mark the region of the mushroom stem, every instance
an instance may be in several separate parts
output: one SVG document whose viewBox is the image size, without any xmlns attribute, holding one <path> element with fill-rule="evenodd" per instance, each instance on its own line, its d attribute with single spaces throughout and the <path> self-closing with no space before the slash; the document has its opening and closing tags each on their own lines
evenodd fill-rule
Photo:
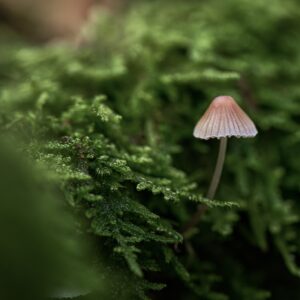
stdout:
<svg viewBox="0 0 300 300">
<path fill-rule="evenodd" d="M 216 165 L 212 179 L 210 185 L 207 195 L 208 200 L 209 199 L 213 199 L 214 197 L 219 183 L 223 168 L 225 157 L 227 145 L 227 137 L 223 137 L 220 139 L 220 143 L 218 156 Z"/>
<path fill-rule="evenodd" d="M 225 157 L 227 145 L 227 137 L 221 137 L 220 140 L 219 151 L 217 161 L 212 179 L 209 188 L 207 195 L 208 200 L 209 199 L 213 199 L 215 195 L 220 179 L 222 173 Z M 207 208 L 207 206 L 200 204 L 198 206 L 196 211 L 189 221 L 183 228 L 182 234 L 184 238 L 188 237 L 190 232 L 199 222 L 202 216 L 205 212 Z"/>
</svg>

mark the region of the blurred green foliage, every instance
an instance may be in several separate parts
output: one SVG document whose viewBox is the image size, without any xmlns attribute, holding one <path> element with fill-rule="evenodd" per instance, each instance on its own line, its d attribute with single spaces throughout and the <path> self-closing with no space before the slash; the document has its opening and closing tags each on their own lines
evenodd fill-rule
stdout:
<svg viewBox="0 0 300 300">
<path fill-rule="evenodd" d="M 297 0 L 281 1 L 277 0 L 181 1 L 166 1 L 134 1 L 123 15 L 100 15 L 92 43 L 77 50 L 60 46 L 38 48 L 18 42 L 0 43 L 0 125 L 2 131 L 16 134 L 25 153 L 39 165 L 46 166 L 51 180 L 58 185 L 76 214 L 87 220 L 84 224 L 87 234 L 93 236 L 97 244 L 97 249 L 104 262 L 103 270 L 115 278 L 108 287 L 112 299 L 154 298 L 226 300 L 298 299 L 300 270 L 297 262 L 299 255 L 299 221 L 300 161 L 298 155 L 300 151 L 300 86 L 298 80 L 300 73 L 300 7 Z M 196 140 L 192 137 L 193 127 L 213 97 L 224 94 L 233 96 L 257 124 L 259 135 L 254 139 L 230 139 L 225 169 L 216 200 L 207 200 L 201 196 L 206 192 L 215 161 L 217 142 Z M 188 242 L 183 241 L 180 230 L 195 210 L 198 203 L 207 204 L 209 209 Z"/>
<path fill-rule="evenodd" d="M 0 212 L 0 239 L 1 243 L 0 256 L 0 295 L 2 299 L 13 300 L 17 299 L 30 300 L 44 299 L 52 295 L 68 289 L 94 289 L 99 286 L 99 282 L 94 279 L 96 268 L 90 268 L 90 252 L 87 246 L 88 239 L 78 233 L 80 229 L 75 219 L 71 216 L 70 211 L 63 200 L 62 194 L 48 177 L 46 172 L 41 168 L 31 166 L 32 161 L 24 159 L 22 154 L 12 148 L 17 144 L 9 142 L 2 137 L 0 151 L 0 189 L 1 193 Z"/>
</svg>

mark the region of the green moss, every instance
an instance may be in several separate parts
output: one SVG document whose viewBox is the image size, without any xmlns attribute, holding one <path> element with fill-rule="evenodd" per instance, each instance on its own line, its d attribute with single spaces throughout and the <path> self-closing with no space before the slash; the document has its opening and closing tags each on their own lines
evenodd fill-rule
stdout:
<svg viewBox="0 0 300 300">
<path fill-rule="evenodd" d="M 67 201 L 75 211 L 88 220 L 86 230 L 102 245 L 98 255 L 106 257 L 106 264 L 129 278 L 134 297 L 152 296 L 146 289 L 158 289 L 163 287 L 152 282 L 167 284 L 161 292 L 155 292 L 155 297 L 183 299 L 268 299 L 271 292 L 273 299 L 282 299 L 289 289 L 289 299 L 295 299 L 300 292 L 298 285 L 299 270 L 296 263 L 299 250 L 299 206 L 296 200 L 299 194 L 300 164 L 297 156 L 300 150 L 299 130 L 300 90 L 298 80 L 300 73 L 299 7 L 296 0 L 278 1 L 231 0 L 225 1 L 137 1 L 121 16 L 100 15 L 98 29 L 93 40 L 89 45 L 76 50 L 60 46 L 37 48 L 26 45 L 6 45 L 1 49 L 0 68 L 0 123 L 2 131 L 15 132 L 25 140 L 28 154 L 41 164 L 47 165 L 54 181 L 60 185 Z M 225 169 L 216 201 L 203 199 L 211 176 L 217 148 L 215 142 L 195 140 L 192 136 L 192 128 L 211 99 L 220 94 L 231 94 L 256 122 L 259 132 L 257 138 L 249 140 L 230 139 Z M 180 229 L 196 208 L 197 203 L 206 203 L 210 208 L 187 244 L 182 242 Z"/>
</svg>

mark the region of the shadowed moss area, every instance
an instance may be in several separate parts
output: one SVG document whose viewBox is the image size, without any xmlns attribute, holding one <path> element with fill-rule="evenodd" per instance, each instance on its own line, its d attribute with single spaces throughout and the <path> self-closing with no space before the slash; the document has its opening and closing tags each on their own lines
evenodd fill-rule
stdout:
<svg viewBox="0 0 300 300">
<path fill-rule="evenodd" d="M 179 299 L 230 300 L 298 299 L 300 295 L 299 241 L 300 141 L 300 5 L 297 0 L 280 0 L 167 1 L 134 1 L 120 14 L 99 14 L 92 40 L 84 46 L 74 49 L 63 45 L 36 47 L 8 36 L 2 38 L 0 50 L 0 132 L 17 136 L 19 148 L 38 165 L 47 169 L 48 179 L 62 191 L 65 201 L 80 219 L 84 228 L 80 234 L 92 237 L 101 262 L 94 261 L 95 268 L 100 265 L 99 283 L 111 277 L 111 284 L 107 284 L 109 299 Z M 214 200 L 205 199 L 217 154 L 218 140 L 205 141 L 194 139 L 192 135 L 194 126 L 213 98 L 219 95 L 231 95 L 254 121 L 259 132 L 255 139 L 230 139 L 221 183 Z M 209 207 L 198 226 L 185 242 L 182 237 L 180 228 L 187 222 L 200 202 Z"/>
</svg>

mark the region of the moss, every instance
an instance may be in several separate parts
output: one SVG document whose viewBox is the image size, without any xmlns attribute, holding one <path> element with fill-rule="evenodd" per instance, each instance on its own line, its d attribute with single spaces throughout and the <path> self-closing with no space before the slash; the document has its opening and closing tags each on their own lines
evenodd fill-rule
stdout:
<svg viewBox="0 0 300 300">
<path fill-rule="evenodd" d="M 300 164 L 297 155 L 299 151 L 299 130 L 300 90 L 298 82 L 300 61 L 299 50 L 300 38 L 298 30 L 300 9 L 296 0 L 278 1 L 231 0 L 226 2 L 214 1 L 137 1 L 122 15 L 100 15 L 98 29 L 92 42 L 87 46 L 76 50 L 61 46 L 38 48 L 23 44 L 7 44 L 1 49 L 0 68 L 1 103 L 0 120 L 2 131 L 17 133 L 25 143 L 28 155 L 38 163 L 49 166 L 53 181 L 60 185 L 70 206 L 84 218 L 88 219 L 86 230 L 102 245 L 98 255 L 104 256 L 107 266 L 118 266 L 115 271 L 130 279 L 133 297 L 143 297 L 187 299 L 267 299 L 272 293 L 272 299 L 282 299 L 288 288 L 292 300 L 300 293 L 298 286 L 299 269 L 296 263 L 299 250 L 299 207 L 298 203 Z M 192 138 L 192 129 L 211 99 L 220 94 L 231 94 L 256 122 L 260 134 L 254 139 L 231 139 L 223 177 L 216 201 L 203 199 L 211 176 L 217 148 L 214 141 L 200 141 Z M 198 203 L 204 203 L 210 207 L 199 226 L 187 243 L 183 243 L 180 229 L 195 209 Z M 164 287 L 158 283 L 167 284 L 161 292 L 148 292 Z"/>
</svg>

